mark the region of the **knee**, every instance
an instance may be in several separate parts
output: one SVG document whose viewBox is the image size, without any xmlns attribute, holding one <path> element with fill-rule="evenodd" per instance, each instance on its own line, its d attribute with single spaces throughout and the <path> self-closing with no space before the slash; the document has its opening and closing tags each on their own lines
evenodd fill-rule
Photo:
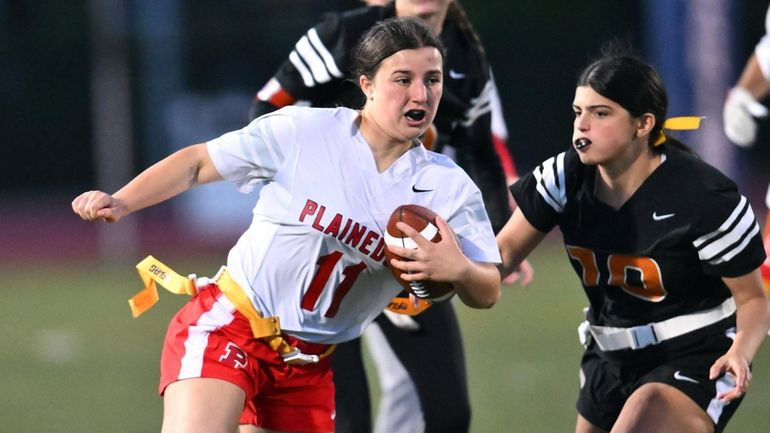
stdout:
<svg viewBox="0 0 770 433">
<path fill-rule="evenodd" d="M 657 383 L 649 383 L 642 386 L 631 395 L 624 406 L 627 407 L 633 407 L 637 413 L 655 413 L 668 406 L 668 393 L 670 392 L 665 385 Z"/>
<path fill-rule="evenodd" d="M 685 394 L 673 387 L 660 383 L 648 383 L 637 389 L 626 402 L 613 428 L 612 432 L 646 432 L 675 431 L 679 432 L 690 431 L 713 431 L 713 424 L 707 413 Z"/>
</svg>

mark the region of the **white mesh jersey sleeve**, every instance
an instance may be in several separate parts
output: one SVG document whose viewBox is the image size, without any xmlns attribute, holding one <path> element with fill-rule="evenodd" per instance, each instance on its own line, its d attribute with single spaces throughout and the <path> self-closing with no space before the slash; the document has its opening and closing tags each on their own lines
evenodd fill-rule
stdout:
<svg viewBox="0 0 770 433">
<path fill-rule="evenodd" d="M 207 143 L 208 152 L 216 168 L 223 178 L 236 184 L 241 192 L 246 193 L 251 192 L 259 182 L 272 179 L 285 160 L 287 155 L 295 144 L 296 140 L 294 118 L 279 110 L 279 111 L 258 118 L 242 129 L 227 133 Z"/>
</svg>

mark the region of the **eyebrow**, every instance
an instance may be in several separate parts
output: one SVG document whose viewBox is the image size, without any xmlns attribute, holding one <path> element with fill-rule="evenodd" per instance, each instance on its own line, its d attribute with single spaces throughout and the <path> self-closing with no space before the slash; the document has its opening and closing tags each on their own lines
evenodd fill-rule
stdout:
<svg viewBox="0 0 770 433">
<path fill-rule="evenodd" d="M 415 75 L 415 71 L 411 70 L 396 70 L 391 73 L 391 75 L 393 75 L 401 73 L 409 75 Z M 428 74 L 441 74 L 443 73 L 441 69 L 433 69 L 425 72 L 426 76 Z"/>
<path fill-rule="evenodd" d="M 591 105 L 587 107 L 585 107 L 585 110 L 589 110 L 593 111 L 595 110 L 604 108 L 605 109 L 612 109 L 612 107 L 608 105 L 600 104 L 596 104 L 598 105 Z M 573 108 L 581 108 L 581 107 L 575 104 L 571 104 Z"/>
</svg>

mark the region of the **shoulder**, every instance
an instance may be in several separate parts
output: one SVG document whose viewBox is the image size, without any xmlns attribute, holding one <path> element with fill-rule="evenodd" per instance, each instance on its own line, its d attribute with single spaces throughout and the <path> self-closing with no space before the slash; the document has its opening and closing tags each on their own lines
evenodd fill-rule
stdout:
<svg viewBox="0 0 770 433">
<path fill-rule="evenodd" d="M 349 124 L 357 118 L 358 112 L 349 108 L 344 107 L 330 108 L 314 107 L 290 105 L 265 115 L 259 118 L 269 122 L 289 122 L 299 129 L 328 129 L 330 125 L 341 124 Z"/>
<path fill-rule="evenodd" d="M 581 194 L 579 193 L 593 169 L 581 163 L 575 150 L 571 148 L 566 151 L 545 160 L 511 186 L 510 190 L 517 204 L 529 222 L 540 231 L 544 233 L 549 231 L 556 225 L 569 206 L 579 206 Z"/>
<path fill-rule="evenodd" d="M 667 197 L 669 202 L 676 203 L 679 208 L 694 216 L 693 225 L 694 235 L 698 236 L 703 234 L 721 230 L 731 226 L 737 221 L 741 221 L 747 227 L 753 224 L 755 220 L 749 202 L 738 190 L 736 183 L 714 167 L 702 160 L 698 156 L 676 148 L 666 149 L 667 162 L 670 157 L 672 165 L 668 170 L 671 175 L 665 179 L 665 186 L 672 186 L 661 191 L 661 197 Z"/>
<path fill-rule="evenodd" d="M 558 212 L 562 214 L 571 194 L 582 182 L 588 169 L 580 160 L 575 150 L 571 148 L 566 151 L 560 153 L 547 159 L 534 168 L 528 177 L 532 186 L 546 202 Z M 522 183 L 522 187 L 526 186 L 526 183 Z"/>
<path fill-rule="evenodd" d="M 276 140 L 287 140 L 295 143 L 297 138 L 310 136 L 319 137 L 335 133 L 335 131 L 349 131 L 358 116 L 358 112 L 345 107 L 331 108 L 326 108 L 290 105 L 261 116 L 250 123 L 246 128 L 246 132 L 267 137 L 272 137 Z"/>
<path fill-rule="evenodd" d="M 689 226 L 692 244 L 697 250 L 700 259 L 711 273 L 722 276 L 737 276 L 746 274 L 761 264 L 765 257 L 759 226 L 747 198 L 740 194 L 735 183 L 717 169 L 695 156 L 678 149 L 666 150 L 676 164 L 670 168 L 677 174 L 666 181 L 674 187 L 664 191 L 670 191 L 671 197 L 676 193 L 676 203 L 682 211 L 694 216 Z"/>
<path fill-rule="evenodd" d="M 696 154 L 689 153 L 673 146 L 666 150 L 666 157 L 670 159 L 675 168 L 677 183 L 680 187 L 687 187 L 689 193 L 701 197 L 716 193 L 721 193 L 727 191 L 733 191 L 737 192 L 737 186 L 734 181 L 713 166 L 699 158 Z"/>
</svg>

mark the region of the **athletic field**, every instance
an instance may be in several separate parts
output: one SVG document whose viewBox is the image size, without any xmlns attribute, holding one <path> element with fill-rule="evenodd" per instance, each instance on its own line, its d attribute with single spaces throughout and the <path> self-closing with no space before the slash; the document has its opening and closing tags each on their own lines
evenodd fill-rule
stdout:
<svg viewBox="0 0 770 433">
<path fill-rule="evenodd" d="M 185 299 L 163 291 L 159 305 L 139 319 L 132 319 L 126 300 L 142 287 L 132 264 L 115 266 L 80 261 L 57 263 L 38 264 L 0 263 L 2 279 L 2 304 L 0 318 L 0 432 L 73 433 L 146 433 L 159 431 L 163 403 L 156 391 L 160 348 L 167 321 Z M 506 287 L 502 301 L 491 310 L 479 311 L 457 306 L 463 326 L 474 414 L 473 433 L 498 433 L 517 432 L 538 433 L 573 432 L 578 363 L 581 349 L 575 331 L 585 299 L 560 247 L 550 240 L 530 257 L 536 269 L 536 280 L 529 288 Z M 765 346 L 755 361 L 753 388 L 727 432 L 741 433 L 770 433 L 770 346 Z M 225 254 L 219 251 L 211 258 L 157 256 L 181 273 L 214 274 Z"/>
</svg>

